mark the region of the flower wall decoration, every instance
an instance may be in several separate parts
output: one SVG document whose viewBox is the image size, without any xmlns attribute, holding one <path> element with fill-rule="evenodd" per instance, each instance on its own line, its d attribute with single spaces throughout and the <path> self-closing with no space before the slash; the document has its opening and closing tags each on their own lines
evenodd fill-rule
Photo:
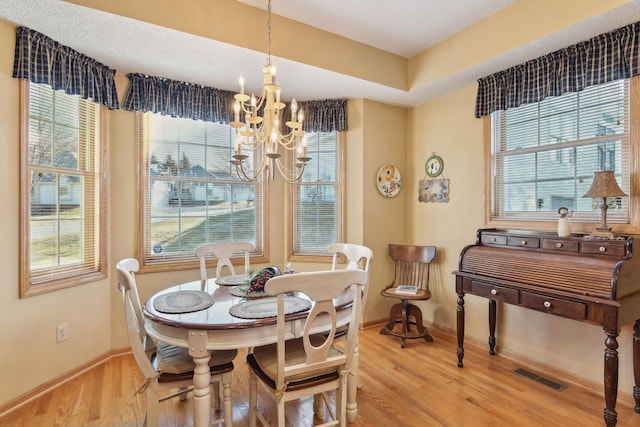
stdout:
<svg viewBox="0 0 640 427">
<path fill-rule="evenodd" d="M 450 182 L 449 179 L 439 178 L 441 179 L 426 179 L 419 181 L 419 202 L 436 202 L 447 203 L 449 200 L 449 193 L 450 191 L 449 186 Z"/>
<path fill-rule="evenodd" d="M 379 168 L 377 175 L 377 188 L 382 195 L 386 197 L 393 197 L 397 195 L 400 190 L 402 184 L 401 181 L 401 175 L 399 169 L 393 165 L 389 164 L 384 164 Z"/>
</svg>

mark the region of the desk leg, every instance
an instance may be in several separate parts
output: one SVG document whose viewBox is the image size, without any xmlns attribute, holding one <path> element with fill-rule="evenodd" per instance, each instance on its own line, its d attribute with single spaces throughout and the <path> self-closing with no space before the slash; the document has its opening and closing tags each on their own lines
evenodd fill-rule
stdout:
<svg viewBox="0 0 640 427">
<path fill-rule="evenodd" d="M 465 328 L 465 321 L 464 298 L 464 294 L 459 292 L 457 302 L 457 349 L 458 367 L 462 368 L 463 366 L 464 348 L 463 348 Z"/>
<path fill-rule="evenodd" d="M 495 337 L 496 323 L 497 301 L 489 299 L 489 333 L 490 333 L 488 341 L 489 345 L 489 352 L 491 355 L 495 355 L 495 347 L 496 341 Z"/>
<path fill-rule="evenodd" d="M 633 394 L 635 401 L 635 412 L 640 413 L 640 319 L 637 319 L 634 326 L 633 345 L 633 360 L 634 374 L 635 384 L 633 388 Z"/>
<path fill-rule="evenodd" d="M 617 398 L 618 380 L 618 353 L 617 332 L 605 329 L 605 333 L 607 337 L 605 341 L 604 364 L 605 369 L 604 382 L 604 386 L 606 407 L 604 410 L 604 419 L 607 427 L 612 427 L 616 425 L 617 421 L 617 415 L 615 408 Z"/>
<path fill-rule="evenodd" d="M 194 427 L 208 427 L 210 424 L 210 408 L 211 404 L 210 387 L 211 378 L 209 364 L 211 352 L 206 350 L 207 344 L 207 333 L 202 331 L 189 331 L 189 353 L 194 359 L 195 367 L 193 381 L 194 386 L 193 391 L 193 397 Z"/>
</svg>

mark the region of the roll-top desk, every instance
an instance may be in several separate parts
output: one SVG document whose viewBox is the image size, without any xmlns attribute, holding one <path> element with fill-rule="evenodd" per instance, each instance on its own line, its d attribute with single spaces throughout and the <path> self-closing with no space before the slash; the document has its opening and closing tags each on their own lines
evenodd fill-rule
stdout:
<svg viewBox="0 0 640 427">
<path fill-rule="evenodd" d="M 579 234 L 563 238 L 553 233 L 492 229 L 479 229 L 476 243 L 465 247 L 460 254 L 458 270 L 453 273 L 456 277 L 457 307 L 457 348 L 458 366 L 463 367 L 464 325 L 465 321 L 464 300 L 465 293 L 487 298 L 489 302 L 489 354 L 495 355 L 496 302 L 511 304 L 554 315 L 602 326 L 606 336 L 604 342 L 604 389 L 605 399 L 604 420 L 608 427 L 615 426 L 617 419 L 616 406 L 618 381 L 618 347 L 617 338 L 621 326 L 634 322 L 633 353 L 635 411 L 640 413 L 640 254 L 633 256 L 633 236 L 623 236 L 616 239 L 589 239 Z"/>
</svg>

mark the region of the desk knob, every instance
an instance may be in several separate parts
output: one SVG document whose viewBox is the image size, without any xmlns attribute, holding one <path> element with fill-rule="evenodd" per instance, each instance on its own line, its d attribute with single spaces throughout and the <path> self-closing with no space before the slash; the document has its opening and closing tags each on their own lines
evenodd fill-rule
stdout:
<svg viewBox="0 0 640 427">
<path fill-rule="evenodd" d="M 546 300 L 543 304 L 545 308 L 550 308 L 552 304 L 550 303 L 552 302 L 547 301 Z"/>
<path fill-rule="evenodd" d="M 495 289 L 493 289 L 489 292 L 493 295 L 497 295 L 498 293 L 499 292 Z"/>
<path fill-rule="evenodd" d="M 604 252 L 606 251 L 606 247 L 602 246 L 600 248 L 599 246 L 599 250 L 600 252 Z"/>
<path fill-rule="evenodd" d="M 491 242 L 495 243 L 497 240 L 495 237 L 492 237 L 491 240 Z"/>
<path fill-rule="evenodd" d="M 558 248 L 562 248 L 562 243 L 558 243 L 560 242 L 556 243 L 556 247 Z"/>
<path fill-rule="evenodd" d="M 520 243 L 520 245 L 524 246 L 525 245 L 528 243 L 524 240 L 523 239 Z"/>
</svg>

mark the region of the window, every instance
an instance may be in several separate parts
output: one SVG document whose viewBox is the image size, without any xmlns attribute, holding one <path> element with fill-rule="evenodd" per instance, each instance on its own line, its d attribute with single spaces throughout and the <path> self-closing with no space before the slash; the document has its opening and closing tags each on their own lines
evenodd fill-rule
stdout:
<svg viewBox="0 0 640 427">
<path fill-rule="evenodd" d="M 20 296 L 24 297 L 104 278 L 106 273 L 105 204 L 106 197 L 104 173 L 105 148 L 101 134 L 103 128 L 100 121 L 102 108 L 90 101 L 59 91 L 54 91 L 50 86 L 23 81 L 23 107 L 22 114 L 27 123 L 23 128 L 27 131 L 22 135 L 21 154 L 23 171 L 21 186 L 21 209 L 22 227 Z"/>
<path fill-rule="evenodd" d="M 343 175 L 342 132 L 328 132 L 308 133 L 305 137 L 307 141 L 307 153 L 312 159 L 307 166 L 301 181 L 292 186 L 292 228 L 290 245 L 293 249 L 292 256 L 327 256 L 327 246 L 343 240 L 343 229 L 342 225 L 343 211 Z"/>
<path fill-rule="evenodd" d="M 491 141 L 490 178 L 491 204 L 488 217 L 489 222 L 512 221 L 557 221 L 559 207 L 567 207 L 572 213 L 572 222 L 596 223 L 600 222 L 600 212 L 592 200 L 581 196 L 590 188 L 594 171 L 613 170 L 620 186 L 629 196 L 608 201 L 610 208 L 607 213 L 607 222 L 612 223 L 638 225 L 635 191 L 630 177 L 637 173 L 630 159 L 638 152 L 638 134 L 631 128 L 630 113 L 638 103 L 629 95 L 636 92 L 629 89 L 638 84 L 635 78 L 630 80 L 621 80 L 589 87 L 579 93 L 567 93 L 561 96 L 547 98 L 540 102 L 527 104 L 504 111 L 497 111 L 491 114 Z"/>
<path fill-rule="evenodd" d="M 263 246 L 266 231 L 263 226 L 264 208 L 264 186 L 260 183 L 246 183 L 238 179 L 230 162 L 234 138 L 233 128 L 225 124 L 184 119 L 149 113 L 138 113 L 139 127 L 139 157 L 143 171 L 141 197 L 141 229 L 143 233 L 140 258 L 146 266 L 154 266 L 158 269 L 169 268 L 193 268 L 197 266 L 194 250 L 201 243 L 221 241 L 247 241 L 255 244 L 254 261 L 262 261 L 264 252 Z"/>
</svg>

